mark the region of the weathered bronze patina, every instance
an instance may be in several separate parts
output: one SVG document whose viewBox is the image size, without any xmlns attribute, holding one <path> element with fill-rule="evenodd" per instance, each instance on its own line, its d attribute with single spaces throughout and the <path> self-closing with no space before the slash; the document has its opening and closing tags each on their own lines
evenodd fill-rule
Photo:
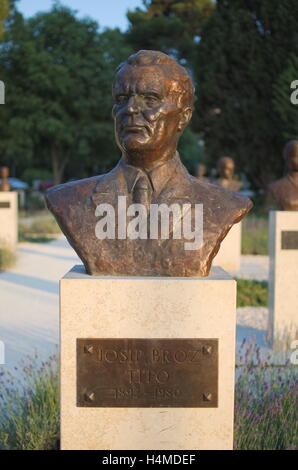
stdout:
<svg viewBox="0 0 298 470">
<path fill-rule="evenodd" d="M 94 275 L 189 276 L 207 276 L 213 259 L 219 250 L 220 244 L 232 226 L 243 218 L 252 206 L 251 201 L 243 196 L 199 180 L 189 174 L 181 162 L 176 149 L 178 141 L 191 117 L 194 100 L 194 89 L 188 72 L 167 55 L 156 51 L 139 51 L 118 67 L 113 85 L 115 132 L 117 143 L 122 152 L 122 157 L 116 167 L 106 174 L 58 186 L 49 190 L 46 196 L 48 208 L 52 211 L 68 240 L 82 260 L 88 273 Z M 180 222 L 184 223 L 189 215 L 193 227 L 195 222 L 195 205 L 203 204 L 203 244 L 194 250 L 185 250 L 185 242 L 189 241 L 184 232 L 182 238 L 174 239 L 174 226 L 169 232 L 169 237 L 129 238 L 120 228 L 120 219 L 127 226 L 130 215 L 120 208 L 119 199 L 124 197 L 128 208 L 132 204 L 140 204 L 150 213 L 152 205 L 190 205 L 188 213 L 182 212 Z M 99 238 L 95 229 L 99 216 L 98 207 L 115 208 L 115 237 Z"/>
<path fill-rule="evenodd" d="M 298 140 L 293 140 L 288 142 L 285 146 L 283 153 L 285 164 L 286 176 L 269 185 L 268 204 L 274 208 L 270 202 L 273 198 L 276 203 L 276 209 L 281 209 L 287 211 L 298 211 Z"/>
<path fill-rule="evenodd" d="M 214 339 L 77 339 L 77 406 L 84 407 L 218 407 L 218 340 Z"/>
<path fill-rule="evenodd" d="M 284 250 L 298 250 L 298 231 L 282 231 L 281 234 L 281 248 Z"/>
<path fill-rule="evenodd" d="M 223 157 L 218 160 L 217 168 L 219 173 L 219 177 L 216 184 L 230 191 L 239 191 L 243 183 L 234 179 L 235 165 L 234 160 L 229 157 Z"/>
<path fill-rule="evenodd" d="M 8 179 L 9 175 L 9 169 L 6 167 L 1 167 L 0 170 L 0 177 L 1 181 L 0 186 L 0 191 L 2 192 L 6 191 L 10 191 L 10 184 Z"/>
</svg>

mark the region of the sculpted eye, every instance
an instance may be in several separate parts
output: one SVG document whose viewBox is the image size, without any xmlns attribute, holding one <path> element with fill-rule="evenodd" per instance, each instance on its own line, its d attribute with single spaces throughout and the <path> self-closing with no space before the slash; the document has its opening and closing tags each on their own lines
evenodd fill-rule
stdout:
<svg viewBox="0 0 298 470">
<path fill-rule="evenodd" d="M 128 98 L 128 96 L 126 95 L 117 95 L 116 98 L 116 104 L 120 104 L 119 105 L 124 103 L 127 102 Z"/>
<path fill-rule="evenodd" d="M 150 106 L 156 106 L 160 101 L 157 97 L 148 95 L 146 97 L 145 95 L 145 100 L 147 105 Z"/>
</svg>

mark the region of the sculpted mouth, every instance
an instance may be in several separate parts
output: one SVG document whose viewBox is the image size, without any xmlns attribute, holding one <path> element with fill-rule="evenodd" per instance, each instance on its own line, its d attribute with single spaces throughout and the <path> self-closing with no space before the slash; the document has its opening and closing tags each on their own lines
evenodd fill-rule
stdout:
<svg viewBox="0 0 298 470">
<path fill-rule="evenodd" d="M 124 132 L 139 132 L 146 129 L 145 126 L 126 126 L 123 128 Z"/>
</svg>

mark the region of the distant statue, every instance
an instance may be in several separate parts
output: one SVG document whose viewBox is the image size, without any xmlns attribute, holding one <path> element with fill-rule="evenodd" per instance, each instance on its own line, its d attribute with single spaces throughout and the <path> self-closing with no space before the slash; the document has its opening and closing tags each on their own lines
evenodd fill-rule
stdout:
<svg viewBox="0 0 298 470">
<path fill-rule="evenodd" d="M 0 191 L 2 192 L 6 191 L 10 191 L 10 184 L 8 179 L 9 175 L 9 169 L 6 167 L 2 167 L 0 170 L 0 177 L 1 181 L 0 186 Z"/>
<path fill-rule="evenodd" d="M 268 197 L 269 201 L 273 199 L 276 203 L 276 207 L 273 207 L 269 202 L 270 207 L 287 211 L 298 211 L 298 140 L 290 140 L 285 146 L 283 152 L 283 157 L 285 161 L 285 169 L 286 175 L 282 178 L 270 184 L 268 190 Z"/>
<path fill-rule="evenodd" d="M 180 276 L 207 276 L 212 262 L 229 230 L 245 216 L 252 206 L 252 202 L 247 198 L 199 180 L 190 175 L 182 163 L 177 149 L 178 141 L 191 118 L 194 101 L 194 88 L 188 71 L 166 54 L 156 51 L 140 51 L 131 56 L 118 67 L 112 88 L 114 101 L 113 111 L 116 141 L 122 152 L 122 157 L 116 166 L 108 173 L 53 187 L 46 194 L 47 207 L 52 211 L 65 235 L 84 263 L 87 273 L 93 275 Z"/>
<path fill-rule="evenodd" d="M 233 159 L 229 157 L 223 157 L 218 160 L 217 166 L 219 177 L 215 183 L 223 188 L 231 191 L 236 192 L 240 190 L 242 185 L 242 182 L 234 179 L 235 164 Z"/>
<path fill-rule="evenodd" d="M 200 181 L 204 181 L 208 182 L 209 180 L 209 178 L 205 176 L 206 172 L 206 166 L 202 164 L 197 164 L 196 166 L 196 170 L 195 175 Z"/>
</svg>

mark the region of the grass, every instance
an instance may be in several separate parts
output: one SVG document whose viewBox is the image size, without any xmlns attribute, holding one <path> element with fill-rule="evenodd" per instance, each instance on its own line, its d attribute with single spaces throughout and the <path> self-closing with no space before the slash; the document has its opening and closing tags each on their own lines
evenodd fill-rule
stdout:
<svg viewBox="0 0 298 470">
<path fill-rule="evenodd" d="M 241 247 L 242 254 L 261 255 L 268 255 L 268 221 L 266 217 L 257 217 L 252 215 L 245 218 L 242 222 L 242 249 Z"/>
<path fill-rule="evenodd" d="M 8 269 L 14 265 L 16 261 L 16 255 L 14 251 L 12 250 L 3 242 L 4 243 L 0 243 L 0 272 L 4 271 Z"/>
<path fill-rule="evenodd" d="M 246 450 L 285 450 L 298 449 L 298 382 L 297 367 L 287 362 L 284 366 L 278 367 L 270 364 L 270 357 L 267 361 L 261 360 L 258 348 L 254 346 L 247 347 L 243 341 L 236 371 L 234 448 Z M 2 373 L 1 381 L 0 408 L 0 449 L 23 450 L 54 450 L 58 448 L 59 442 L 59 398 L 57 357 L 52 356 L 47 362 L 38 367 L 36 360 L 24 366 L 23 371 L 25 375 L 25 387 L 10 376 Z"/>
<path fill-rule="evenodd" d="M 261 281 L 249 280 L 237 279 L 237 307 L 254 306 L 258 307 L 263 306 L 268 306 L 268 285 L 267 281 Z"/>
<path fill-rule="evenodd" d="M 36 217 L 33 221 L 29 223 L 25 223 L 25 218 L 23 222 L 19 222 L 19 241 L 28 241 L 38 243 L 45 243 L 54 240 L 59 233 L 61 233 L 59 227 L 54 218 Z"/>
<path fill-rule="evenodd" d="M 57 368 L 57 357 L 52 356 L 47 363 L 38 364 L 35 357 L 30 363 L 22 365 L 25 382 L 18 381 L 10 374 L 1 372 L 0 415 L 0 450 L 53 450 L 58 448 L 59 436 L 59 384 Z"/>
<path fill-rule="evenodd" d="M 291 364 L 289 360 L 282 367 L 270 363 L 270 356 L 267 360 L 261 360 L 259 348 L 255 345 L 245 349 L 242 343 L 243 356 L 239 358 L 242 363 L 237 369 L 237 377 L 235 391 L 235 415 L 234 448 L 238 450 L 298 450 L 298 379 L 297 366 Z"/>
</svg>

